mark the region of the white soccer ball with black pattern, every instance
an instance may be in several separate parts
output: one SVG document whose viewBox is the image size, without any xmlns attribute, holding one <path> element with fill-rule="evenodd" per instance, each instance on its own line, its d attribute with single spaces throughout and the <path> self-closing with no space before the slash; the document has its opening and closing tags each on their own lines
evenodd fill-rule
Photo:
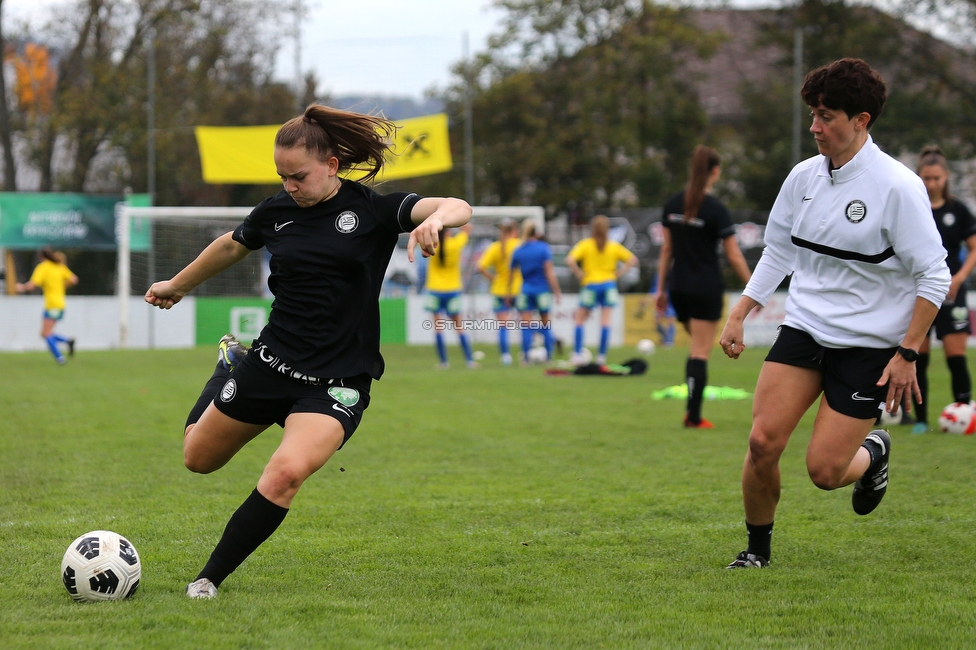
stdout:
<svg viewBox="0 0 976 650">
<path fill-rule="evenodd" d="M 69 594 L 74 600 L 92 602 L 128 598 L 136 592 L 141 578 L 141 561 L 133 544 L 115 532 L 98 530 L 81 535 L 71 543 L 64 554 L 61 566 L 62 581 Z"/>
<path fill-rule="evenodd" d="M 654 354 L 656 347 L 654 342 L 650 339 L 642 339 L 638 341 L 637 346 L 636 346 L 639 353 L 645 356 L 650 356 Z"/>
<path fill-rule="evenodd" d="M 954 402 L 945 407 L 939 417 L 938 422 L 940 430 L 946 433 L 961 435 L 973 435 L 976 431 L 976 408 L 970 403 L 958 403 Z"/>
</svg>

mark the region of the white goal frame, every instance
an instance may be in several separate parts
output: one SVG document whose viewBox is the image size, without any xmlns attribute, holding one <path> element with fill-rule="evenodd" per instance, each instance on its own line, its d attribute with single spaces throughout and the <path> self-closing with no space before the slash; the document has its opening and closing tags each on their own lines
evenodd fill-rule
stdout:
<svg viewBox="0 0 976 650">
<path fill-rule="evenodd" d="M 186 207 L 159 206 L 155 207 L 135 207 L 119 203 L 116 210 L 118 247 L 117 252 L 117 280 L 116 293 L 119 303 L 119 348 L 128 347 L 128 336 L 130 323 L 129 308 L 131 277 L 131 247 L 132 219 L 138 218 L 161 219 L 193 219 L 234 218 L 242 221 L 252 211 L 253 207 L 218 207 L 214 206 Z M 472 206 L 472 219 L 488 220 L 509 218 L 517 220 L 532 219 L 535 223 L 539 234 L 545 233 L 545 209 L 540 206 Z"/>
</svg>

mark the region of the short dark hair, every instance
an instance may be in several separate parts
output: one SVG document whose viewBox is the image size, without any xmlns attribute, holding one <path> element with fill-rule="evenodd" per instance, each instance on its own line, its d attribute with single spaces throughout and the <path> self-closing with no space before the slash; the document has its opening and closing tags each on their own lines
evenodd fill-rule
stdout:
<svg viewBox="0 0 976 650">
<path fill-rule="evenodd" d="M 870 115 L 869 130 L 882 113 L 887 97 L 886 85 L 881 75 L 861 59 L 851 58 L 843 58 L 807 73 L 801 92 L 801 97 L 811 107 L 823 106 L 833 110 L 842 110 L 850 117 L 865 112 Z"/>
</svg>

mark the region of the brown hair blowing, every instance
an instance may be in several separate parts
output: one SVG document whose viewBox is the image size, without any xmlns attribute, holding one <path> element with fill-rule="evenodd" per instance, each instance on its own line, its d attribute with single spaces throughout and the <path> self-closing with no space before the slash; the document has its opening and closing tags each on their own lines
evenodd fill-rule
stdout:
<svg viewBox="0 0 976 650">
<path fill-rule="evenodd" d="M 942 168 L 946 174 L 946 182 L 943 191 L 942 199 L 947 202 L 953 197 L 950 193 L 950 173 L 947 160 L 940 147 L 933 145 L 929 145 L 924 147 L 919 156 L 916 173 L 921 175 L 922 168 L 932 166 L 938 166 Z"/>
<path fill-rule="evenodd" d="M 384 166 L 386 152 L 391 148 L 396 128 L 392 122 L 380 116 L 360 114 L 316 104 L 307 107 L 302 115 L 292 118 L 278 130 L 275 140 L 275 147 L 287 148 L 304 147 L 306 152 L 323 161 L 334 155 L 338 160 L 340 173 L 352 170 L 362 170 L 368 172 L 360 181 L 368 182 L 374 179 Z"/>
<path fill-rule="evenodd" d="M 685 223 L 696 217 L 703 201 L 708 178 L 713 169 L 720 165 L 720 157 L 714 149 L 703 145 L 698 145 L 694 150 L 690 167 L 689 180 L 685 189 L 683 213 Z"/>
</svg>

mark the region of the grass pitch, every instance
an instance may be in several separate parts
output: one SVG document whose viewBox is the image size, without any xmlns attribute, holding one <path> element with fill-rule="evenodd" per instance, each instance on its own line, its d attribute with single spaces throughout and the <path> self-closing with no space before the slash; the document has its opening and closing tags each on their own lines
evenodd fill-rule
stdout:
<svg viewBox="0 0 976 650">
<path fill-rule="evenodd" d="M 723 567 L 746 545 L 738 481 L 749 429 L 751 401 L 705 403 L 705 413 L 717 429 L 691 432 L 682 428 L 683 402 L 651 400 L 652 391 L 681 381 L 686 350 L 660 348 L 643 377 L 545 377 L 540 367 L 501 367 L 493 350 L 481 370 L 464 370 L 453 348 L 453 369 L 439 372 L 430 348 L 387 347 L 388 370 L 356 435 L 301 491 L 281 529 L 223 584 L 215 601 L 188 601 L 182 591 L 202 566 L 231 513 L 251 491 L 281 434 L 273 427 L 212 476 L 193 475 L 182 467 L 181 431 L 185 417 L 213 366 L 214 349 L 80 353 L 62 368 L 42 353 L 0 355 L 0 648 L 647 648 L 922 648 L 971 647 L 975 634 L 976 541 L 974 527 L 976 438 L 940 435 L 910 436 L 907 427 L 894 427 L 890 492 L 875 514 L 862 518 L 852 514 L 849 488 L 822 493 L 806 477 L 804 457 L 812 416 L 802 422 L 783 458 L 783 492 L 773 542 L 772 569 L 728 572 Z M 60 558 L 71 539 L 94 528 L 115 530 L 132 540 L 143 558 L 143 581 L 135 597 L 124 603 L 79 604 L 70 600 L 59 580 Z M 764 351 L 751 349 L 736 363 L 715 351 L 708 383 L 753 389 Z M 950 399 L 947 373 L 937 351 L 931 368 L 933 412 Z M 634 355 L 618 349 L 612 362 Z"/>
</svg>

